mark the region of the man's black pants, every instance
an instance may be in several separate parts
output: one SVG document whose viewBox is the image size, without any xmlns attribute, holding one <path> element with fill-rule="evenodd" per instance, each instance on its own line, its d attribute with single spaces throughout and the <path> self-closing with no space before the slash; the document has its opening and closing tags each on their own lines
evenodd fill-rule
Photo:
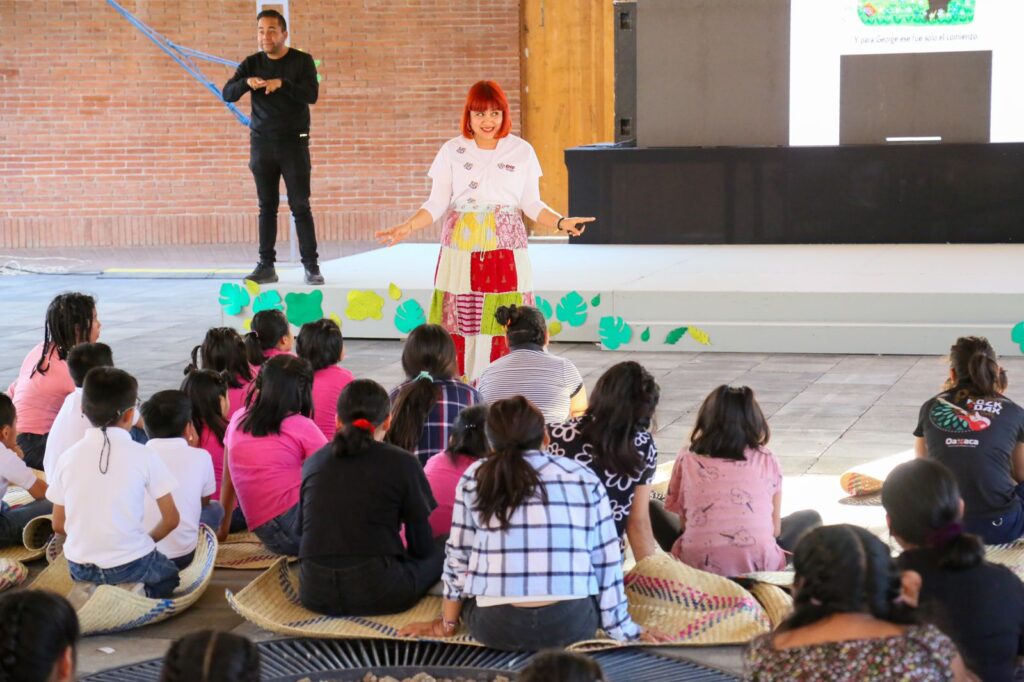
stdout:
<svg viewBox="0 0 1024 682">
<path fill-rule="evenodd" d="M 309 202 L 311 165 L 309 149 L 309 138 L 296 136 L 284 138 L 269 138 L 250 136 L 250 168 L 255 180 L 259 203 L 259 257 L 261 262 L 273 264 L 276 259 L 277 216 L 280 199 L 279 187 L 280 179 L 284 177 L 290 209 L 295 221 L 301 259 L 304 265 L 317 264 L 318 258 L 314 222 Z"/>
</svg>

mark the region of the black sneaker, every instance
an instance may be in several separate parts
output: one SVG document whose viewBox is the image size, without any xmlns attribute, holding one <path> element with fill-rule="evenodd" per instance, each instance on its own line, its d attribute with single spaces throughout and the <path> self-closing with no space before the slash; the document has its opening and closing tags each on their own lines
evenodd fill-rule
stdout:
<svg viewBox="0 0 1024 682">
<path fill-rule="evenodd" d="M 317 264 L 305 265 L 305 275 L 304 280 L 307 285 L 319 286 L 325 283 L 324 277 L 323 277 Z"/>
<path fill-rule="evenodd" d="M 277 283 L 279 279 L 273 263 L 268 263 L 260 261 L 256 266 L 253 272 L 242 279 L 252 281 L 258 284 Z"/>
</svg>

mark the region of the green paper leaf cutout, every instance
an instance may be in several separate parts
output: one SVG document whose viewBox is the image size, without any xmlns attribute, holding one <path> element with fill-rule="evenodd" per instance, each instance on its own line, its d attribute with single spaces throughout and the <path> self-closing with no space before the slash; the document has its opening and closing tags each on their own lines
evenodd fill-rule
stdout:
<svg viewBox="0 0 1024 682">
<path fill-rule="evenodd" d="M 665 345 L 676 345 L 688 331 L 688 327 L 679 327 L 668 332 L 665 341 Z"/>
<path fill-rule="evenodd" d="M 426 323 L 425 313 L 419 302 L 414 299 L 409 299 L 398 307 L 395 315 L 394 322 L 397 329 L 403 334 L 407 334 L 419 326 Z"/>
<path fill-rule="evenodd" d="M 535 298 L 535 305 L 542 313 L 546 319 L 550 320 L 553 314 L 552 304 L 546 299 L 538 295 Z"/>
<path fill-rule="evenodd" d="M 602 295 L 598 294 L 592 298 L 590 303 L 592 307 L 599 307 L 601 303 L 601 296 Z"/>
<path fill-rule="evenodd" d="M 561 300 L 556 309 L 556 315 L 557 319 L 574 327 L 582 326 L 586 322 L 587 316 L 587 304 L 578 292 L 572 291 L 565 295 Z"/>
<path fill-rule="evenodd" d="M 269 290 L 259 295 L 253 302 L 252 311 L 254 314 L 261 311 L 268 310 L 284 310 L 285 308 L 278 290 Z"/>
<path fill-rule="evenodd" d="M 599 324 L 599 335 L 604 346 L 610 350 L 615 350 L 624 345 L 629 343 L 632 337 L 632 328 L 620 317 L 611 316 L 601 317 Z"/>
<path fill-rule="evenodd" d="M 250 296 L 247 290 L 241 285 L 233 283 L 222 283 L 220 290 L 218 300 L 227 315 L 238 315 L 250 302 Z"/>
<path fill-rule="evenodd" d="M 319 290 L 315 290 L 310 293 L 289 293 L 285 295 L 286 309 L 286 317 L 293 326 L 300 327 L 306 323 L 315 321 L 324 317 L 322 306 L 323 292 Z"/>
<path fill-rule="evenodd" d="M 350 320 L 360 321 L 372 318 L 378 320 L 383 319 L 383 309 L 385 302 L 384 298 L 372 291 L 350 290 L 347 295 L 348 303 L 345 314 Z"/>
<path fill-rule="evenodd" d="M 641 333 L 640 338 L 642 342 L 649 342 L 651 335 L 650 328 L 648 327 Z"/>
<path fill-rule="evenodd" d="M 1011 340 L 1015 343 L 1019 344 L 1022 352 L 1024 352 L 1024 320 L 1013 327 L 1011 334 Z"/>
</svg>

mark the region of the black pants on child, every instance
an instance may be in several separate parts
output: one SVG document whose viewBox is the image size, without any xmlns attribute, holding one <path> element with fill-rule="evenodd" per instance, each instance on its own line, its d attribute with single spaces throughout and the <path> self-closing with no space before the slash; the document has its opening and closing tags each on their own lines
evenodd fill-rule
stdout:
<svg viewBox="0 0 1024 682">
<path fill-rule="evenodd" d="M 778 545 L 786 552 L 792 553 L 803 534 L 812 529 L 822 525 L 822 519 L 819 513 L 813 510 L 802 510 L 781 518 L 781 532 L 777 540 Z M 655 539 L 663 550 L 668 552 L 681 534 L 681 528 L 678 515 L 667 511 L 661 501 L 651 499 L 650 505 L 650 515 L 652 528 Z"/>
<path fill-rule="evenodd" d="M 279 187 L 282 176 L 285 182 L 290 210 L 294 218 L 301 258 L 304 265 L 315 265 L 318 259 L 314 222 L 309 202 L 311 166 L 308 137 L 291 136 L 283 138 L 268 138 L 251 135 L 250 140 L 250 167 L 255 181 L 259 203 L 259 257 L 261 262 L 274 264 L 276 257 L 277 220 L 280 198 Z"/>
<path fill-rule="evenodd" d="M 26 465 L 33 469 L 42 470 L 46 444 L 49 434 L 18 433 L 16 440 L 17 444 L 21 449 L 24 454 L 24 461 Z"/>
<path fill-rule="evenodd" d="M 329 560 L 302 559 L 300 566 L 300 600 L 303 606 L 318 613 L 335 616 L 364 616 L 400 613 L 413 607 L 440 578 L 444 559 L 444 545 L 438 542 L 428 557 L 419 559 L 411 557 L 340 557 Z"/>
<path fill-rule="evenodd" d="M 547 606 L 531 608 L 506 605 L 483 607 L 477 606 L 475 599 L 468 599 L 463 603 L 462 618 L 474 639 L 489 647 L 507 651 L 532 651 L 555 647 L 564 647 L 576 642 L 594 638 L 599 624 L 599 611 L 594 597 L 588 597 L 556 602 Z"/>
</svg>

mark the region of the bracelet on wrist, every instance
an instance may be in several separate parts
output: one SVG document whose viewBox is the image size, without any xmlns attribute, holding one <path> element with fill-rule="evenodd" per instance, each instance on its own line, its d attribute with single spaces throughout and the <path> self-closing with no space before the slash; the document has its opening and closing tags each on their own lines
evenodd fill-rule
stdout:
<svg viewBox="0 0 1024 682">
<path fill-rule="evenodd" d="M 556 229 L 559 231 L 563 231 L 563 228 L 561 227 L 562 221 L 566 219 L 563 215 L 561 218 L 560 216 L 556 224 Z"/>
<path fill-rule="evenodd" d="M 442 626 L 445 632 L 455 632 L 458 628 L 460 622 L 458 619 L 454 621 L 450 621 L 446 619 L 442 616 L 440 620 L 441 620 Z"/>
</svg>

